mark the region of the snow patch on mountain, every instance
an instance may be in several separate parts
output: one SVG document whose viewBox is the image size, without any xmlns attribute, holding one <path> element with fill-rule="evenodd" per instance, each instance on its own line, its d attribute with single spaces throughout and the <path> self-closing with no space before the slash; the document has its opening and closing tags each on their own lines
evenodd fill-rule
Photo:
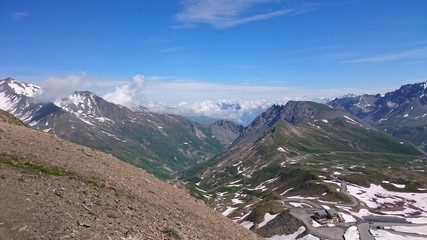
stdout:
<svg viewBox="0 0 427 240">
<path fill-rule="evenodd" d="M 320 239 L 310 234 L 308 234 L 304 236 L 301 238 L 296 238 L 303 233 L 307 229 L 303 226 L 301 226 L 297 231 L 291 234 L 287 235 L 275 235 L 269 238 L 266 239 L 269 240 L 293 240 L 297 239 L 298 240 L 318 240 Z"/>
<path fill-rule="evenodd" d="M 267 190 L 267 187 L 264 185 L 269 184 L 273 182 L 280 178 L 281 177 L 276 177 L 265 181 L 261 183 L 256 187 L 252 190 L 259 190 L 263 191 Z"/>
<path fill-rule="evenodd" d="M 386 226 L 385 229 L 388 230 L 392 230 L 397 232 L 408 233 L 413 233 L 425 236 L 427 237 L 427 227 L 425 226 L 390 226 L 392 227 Z"/>
<path fill-rule="evenodd" d="M 265 213 L 264 218 L 264 219 L 258 226 L 258 228 L 260 228 L 264 226 L 269 222 L 271 221 L 279 215 L 280 214 L 275 214 Z"/>
<path fill-rule="evenodd" d="M 20 98 L 16 98 L 12 99 L 7 96 L 6 93 L 2 92 L 0 92 L 0 109 L 7 111 L 11 111 L 14 106 L 19 102 Z"/>
<path fill-rule="evenodd" d="M 347 229 L 343 237 L 346 240 L 358 240 L 360 239 L 359 234 L 359 230 L 358 232 L 357 226 L 352 226 L 348 228 Z"/>
<path fill-rule="evenodd" d="M 11 80 L 9 84 L 8 84 L 11 89 L 17 94 L 22 95 L 29 97 L 33 97 L 40 89 L 40 87 L 33 84 L 19 82 L 15 80 Z"/>
<path fill-rule="evenodd" d="M 416 193 L 418 194 L 403 192 L 395 192 L 384 189 L 381 185 L 370 184 L 370 188 L 367 188 L 351 184 L 347 184 L 347 188 L 350 194 L 357 198 L 361 201 L 365 202 L 368 207 L 372 209 L 379 209 L 392 207 L 404 203 L 404 210 L 398 211 L 392 211 L 382 212 L 392 215 L 399 215 L 410 216 L 414 215 L 423 216 L 427 216 L 427 207 L 425 204 L 427 201 L 427 193 Z"/>
<path fill-rule="evenodd" d="M 253 222 L 249 221 L 245 221 L 240 224 L 240 225 L 247 229 L 249 229 L 255 224 Z"/>
<path fill-rule="evenodd" d="M 238 208 L 236 207 L 230 207 L 232 206 L 228 207 L 224 212 L 223 210 L 222 215 L 227 216 L 233 212 Z"/>
<path fill-rule="evenodd" d="M 414 236 L 402 235 L 398 233 L 394 232 L 392 232 L 380 229 L 372 229 L 370 231 L 373 237 L 377 240 L 391 240 L 389 239 L 398 240 L 425 240 L 426 238 L 422 236 L 418 237 Z"/>
</svg>

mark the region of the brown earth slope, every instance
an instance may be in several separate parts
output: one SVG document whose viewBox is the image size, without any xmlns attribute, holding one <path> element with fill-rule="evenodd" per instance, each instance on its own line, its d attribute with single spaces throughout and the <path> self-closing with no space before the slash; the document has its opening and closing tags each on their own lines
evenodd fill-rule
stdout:
<svg viewBox="0 0 427 240">
<path fill-rule="evenodd" d="M 16 125 L 25 126 L 25 124 L 20 120 L 14 116 L 5 111 L 4 111 L 0 109 L 0 122 L 3 122 L 12 124 Z"/>
<path fill-rule="evenodd" d="M 111 156 L 89 148 L 67 142 L 52 135 L 36 131 L 26 127 L 5 123 L 0 117 L 0 239 L 175 239 L 260 239 L 255 234 L 241 227 L 204 204 L 171 185 L 161 181 L 148 174 L 143 170 L 122 162 Z"/>
</svg>

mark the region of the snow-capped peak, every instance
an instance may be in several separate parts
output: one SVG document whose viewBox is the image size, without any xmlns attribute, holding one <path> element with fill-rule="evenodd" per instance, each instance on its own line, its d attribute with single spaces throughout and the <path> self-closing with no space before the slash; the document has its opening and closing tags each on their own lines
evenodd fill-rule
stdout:
<svg viewBox="0 0 427 240">
<path fill-rule="evenodd" d="M 29 97 L 33 97 L 36 93 L 36 92 L 40 90 L 40 87 L 36 85 L 33 84 L 16 81 L 16 80 L 11 78 L 8 78 L 5 80 L 5 84 L 11 88 L 16 94 L 23 95 Z"/>
<path fill-rule="evenodd" d="M 93 107 L 96 103 L 95 104 L 94 94 L 90 92 L 79 92 L 77 91 L 68 97 L 63 97 L 58 99 L 54 101 L 54 104 L 69 112 L 76 113 L 81 113 L 85 112 L 87 114 L 95 114 Z"/>
</svg>

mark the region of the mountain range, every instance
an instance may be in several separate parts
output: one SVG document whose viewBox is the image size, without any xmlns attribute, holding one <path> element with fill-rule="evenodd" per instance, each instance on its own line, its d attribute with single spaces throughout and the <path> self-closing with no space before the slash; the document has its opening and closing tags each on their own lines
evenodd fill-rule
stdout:
<svg viewBox="0 0 427 240">
<path fill-rule="evenodd" d="M 172 177 L 175 172 L 199 162 L 206 160 L 228 147 L 240 133 L 241 126 L 222 120 L 209 125 L 203 125 L 189 120 L 181 116 L 169 114 L 162 114 L 150 112 L 142 107 L 131 109 L 106 101 L 92 92 L 84 91 L 76 91 L 70 96 L 57 99 L 52 102 L 42 102 L 41 88 L 32 84 L 20 82 L 9 78 L 0 81 L 0 108 L 11 113 L 36 129 L 55 134 L 64 139 L 109 153 L 136 166 L 141 167 L 160 178 L 167 179 Z"/>
<path fill-rule="evenodd" d="M 424 173 L 427 169 L 427 156 L 409 141 L 396 138 L 372 126 L 366 122 L 340 109 L 313 102 L 300 102 L 290 101 L 284 106 L 274 105 L 262 114 L 243 130 L 242 135 L 237 138 L 228 150 L 201 164 L 193 167 L 184 174 L 194 195 L 202 199 L 225 215 L 260 234 L 264 237 L 268 237 L 277 232 L 280 224 L 273 222 L 269 224 L 263 224 L 271 215 L 285 216 L 290 222 L 301 221 L 278 203 L 290 199 L 312 199 L 317 202 L 354 207 L 358 205 L 354 197 L 336 187 L 337 182 L 344 181 L 355 186 L 369 187 L 373 184 L 383 187 L 391 191 L 424 192 L 427 186 L 427 177 Z M 408 209 L 427 213 L 425 209 L 413 208 L 409 206 Z M 386 211 L 389 207 L 372 209 L 378 212 Z M 403 184 L 404 188 L 397 188 L 394 184 Z M 338 236 L 324 235 L 328 238 L 334 239 Z M 285 234 L 291 234 L 293 230 Z"/>
<path fill-rule="evenodd" d="M 356 96 L 349 96 L 332 100 L 328 104 L 333 107 L 342 109 L 354 115 L 376 127 L 392 135 L 412 142 L 422 150 L 427 151 L 427 81 L 421 83 L 405 85 L 394 91 L 389 92 L 382 96 L 380 94 L 372 95 L 367 94 Z"/>
<path fill-rule="evenodd" d="M 424 194 L 427 190 L 427 168 L 426 145 L 427 109 L 426 90 L 427 82 L 406 85 L 395 91 L 381 95 L 350 95 L 324 103 L 305 101 L 290 101 L 285 105 L 273 105 L 257 117 L 252 123 L 245 127 L 223 120 L 207 125 L 199 124 L 179 115 L 153 113 L 142 107 L 131 109 L 111 103 L 89 91 L 76 91 L 70 96 L 61 98 L 51 102 L 43 102 L 41 87 L 8 78 L 0 81 L 0 108 L 6 110 L 36 129 L 56 135 L 61 138 L 109 153 L 122 160 L 144 169 L 162 179 L 178 178 L 177 183 L 184 182 L 188 191 L 193 195 L 230 218 L 264 237 L 298 232 L 300 225 L 324 238 L 336 239 L 336 232 L 334 236 L 327 231 L 310 229 L 311 223 L 287 203 L 291 199 L 309 200 L 313 209 L 323 203 L 334 204 L 359 209 L 365 207 L 355 197 L 336 185 L 344 182 L 357 188 L 377 186 L 392 192 L 410 192 L 414 194 Z M 420 208 L 410 200 L 403 200 L 406 209 L 415 216 L 427 214 L 427 210 Z M 402 207 L 402 203 L 365 209 L 383 214 Z M 345 233 L 339 228 L 338 239 Z M 283 221 L 287 221 L 287 228 L 283 229 Z"/>
</svg>

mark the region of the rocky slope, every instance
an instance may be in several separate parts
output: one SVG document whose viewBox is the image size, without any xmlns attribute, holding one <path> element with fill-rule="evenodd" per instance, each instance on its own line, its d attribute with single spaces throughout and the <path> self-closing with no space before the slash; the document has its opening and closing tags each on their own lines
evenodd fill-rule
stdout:
<svg viewBox="0 0 427 240">
<path fill-rule="evenodd" d="M 243 126 L 234 124 L 233 122 L 223 120 L 219 120 L 214 123 L 210 126 L 212 133 L 215 137 L 215 138 L 219 140 L 221 144 L 228 146 L 229 146 L 239 137 L 243 130 Z"/>
<path fill-rule="evenodd" d="M 125 163 L 107 154 L 62 140 L 53 135 L 37 131 L 24 126 L 13 125 L 3 120 L 12 118 L 1 113 L 0 130 L 0 191 L 2 195 L 0 199 L 0 235 L 2 239 L 145 239 L 259 239 L 256 235 L 239 226 L 208 207 L 201 201 L 196 200 L 172 186 L 155 178 L 143 170 Z"/>
<path fill-rule="evenodd" d="M 10 124 L 22 126 L 26 126 L 23 122 L 14 116 L 5 111 L 4 111 L 0 109 L 0 122 L 8 123 Z"/>
<path fill-rule="evenodd" d="M 161 178 L 171 178 L 175 172 L 192 165 L 197 162 L 203 162 L 229 146 L 232 141 L 240 134 L 239 127 L 229 122 L 223 121 L 207 126 L 192 122 L 183 117 L 169 114 L 161 114 L 150 112 L 142 107 L 131 109 L 111 103 L 93 93 L 86 91 L 76 91 L 70 96 L 57 99 L 52 102 L 41 102 L 42 96 L 38 94 L 41 89 L 34 85 L 8 78 L 0 81 L 0 108 L 11 113 L 36 129 L 55 134 L 64 139 L 112 154 L 120 159 L 139 167 L 143 168 Z"/>
<path fill-rule="evenodd" d="M 427 151 L 427 82 L 421 82 L 423 83 L 409 84 L 403 86 L 397 90 L 387 93 L 383 96 L 379 95 L 371 95 L 349 96 L 332 100 L 328 104 L 336 108 L 342 109 L 358 117 L 371 124 L 377 128 L 397 137 L 410 141 L 425 151 Z"/>
</svg>

